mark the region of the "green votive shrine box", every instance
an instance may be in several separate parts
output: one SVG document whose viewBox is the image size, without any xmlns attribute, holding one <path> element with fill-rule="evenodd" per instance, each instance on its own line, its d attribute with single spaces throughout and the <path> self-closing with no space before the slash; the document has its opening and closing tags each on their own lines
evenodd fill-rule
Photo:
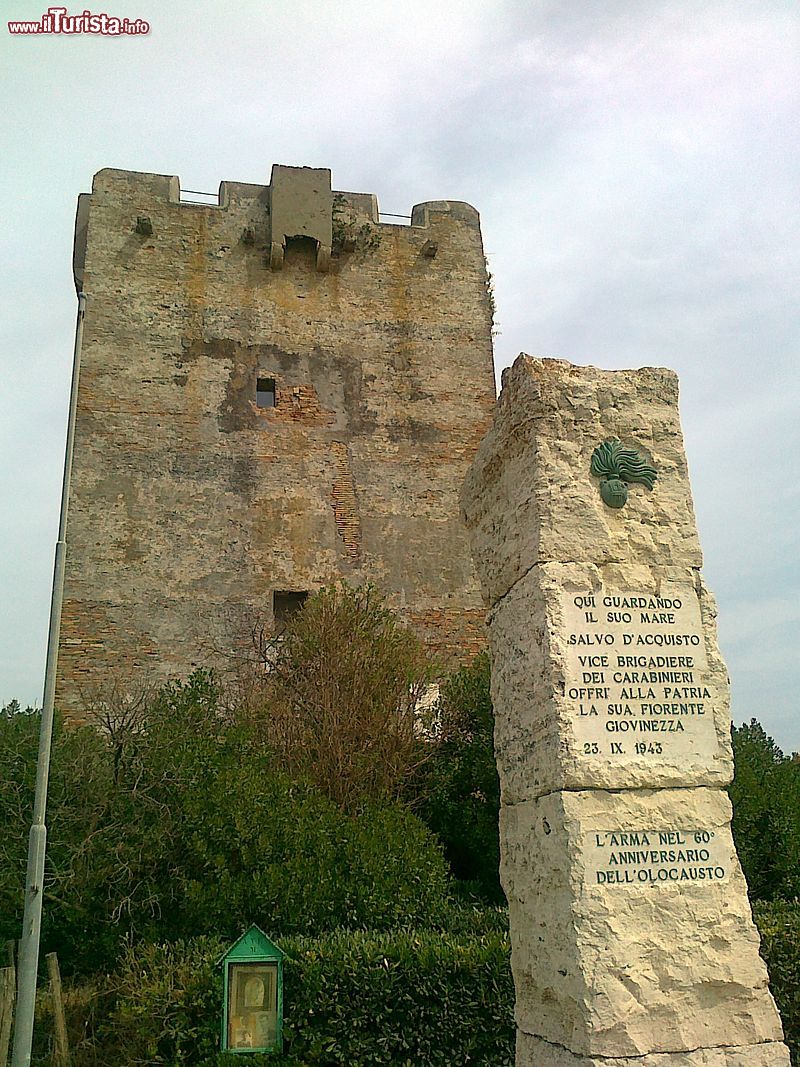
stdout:
<svg viewBox="0 0 800 1067">
<path fill-rule="evenodd" d="M 258 926 L 252 925 L 231 947 L 221 959 L 223 970 L 223 1014 L 221 1036 L 221 1050 L 244 1053 L 280 1051 L 282 1047 L 283 999 L 283 964 L 284 954 L 263 932 Z"/>
</svg>

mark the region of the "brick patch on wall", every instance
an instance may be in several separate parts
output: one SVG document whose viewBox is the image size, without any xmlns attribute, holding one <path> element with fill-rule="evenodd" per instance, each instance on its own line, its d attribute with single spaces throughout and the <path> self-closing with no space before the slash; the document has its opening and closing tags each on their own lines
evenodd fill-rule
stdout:
<svg viewBox="0 0 800 1067">
<path fill-rule="evenodd" d="M 348 560 L 355 565 L 359 562 L 361 554 L 361 526 L 358 514 L 355 487 L 349 459 L 349 449 L 346 443 L 336 441 L 330 443 L 334 461 L 335 476 L 331 492 L 331 503 L 337 532 L 344 544 Z"/>
</svg>

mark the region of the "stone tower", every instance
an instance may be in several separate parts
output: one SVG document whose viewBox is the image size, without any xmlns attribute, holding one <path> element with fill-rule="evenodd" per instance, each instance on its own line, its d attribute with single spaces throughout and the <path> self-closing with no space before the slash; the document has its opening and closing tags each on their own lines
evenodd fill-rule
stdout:
<svg viewBox="0 0 800 1067">
<path fill-rule="evenodd" d="M 311 591 L 338 578 L 376 583 L 403 618 L 445 655 L 463 656 L 483 646 L 483 610 L 456 496 L 478 444 L 491 423 L 495 398 L 491 338 L 491 308 L 477 211 L 463 202 L 435 201 L 414 206 L 409 225 L 382 223 L 373 194 L 332 192 L 329 170 L 274 166 L 269 186 L 222 182 L 216 205 L 184 202 L 177 177 L 103 169 L 78 204 L 74 259 L 75 283 L 86 299 L 69 523 L 67 572 L 59 658 L 59 704 L 75 713 L 82 691 L 114 678 L 183 676 L 204 658 L 202 649 L 226 647 L 233 619 L 255 614 L 276 625 Z"/>
</svg>

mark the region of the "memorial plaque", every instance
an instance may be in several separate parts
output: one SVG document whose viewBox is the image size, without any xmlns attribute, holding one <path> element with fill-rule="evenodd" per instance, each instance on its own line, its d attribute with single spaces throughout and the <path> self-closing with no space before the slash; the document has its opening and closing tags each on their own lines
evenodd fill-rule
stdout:
<svg viewBox="0 0 800 1067">
<path fill-rule="evenodd" d="M 714 690 L 709 672 L 698 598 L 691 587 L 665 586 L 658 595 L 639 590 L 602 589 L 563 593 L 567 651 L 566 658 L 565 697 L 574 711 L 574 730 L 578 754 L 622 761 L 672 759 L 677 756 L 713 756 L 718 747 L 713 714 Z"/>
<path fill-rule="evenodd" d="M 733 860 L 733 847 L 729 833 L 722 834 L 716 829 L 647 830 L 628 828 L 595 832 L 585 836 L 584 859 L 587 884 L 613 886 L 705 885 L 727 880 Z"/>
</svg>

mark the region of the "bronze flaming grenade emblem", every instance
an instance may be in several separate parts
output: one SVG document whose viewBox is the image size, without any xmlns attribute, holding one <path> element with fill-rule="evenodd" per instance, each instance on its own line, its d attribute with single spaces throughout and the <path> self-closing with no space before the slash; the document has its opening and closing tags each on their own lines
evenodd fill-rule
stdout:
<svg viewBox="0 0 800 1067">
<path fill-rule="evenodd" d="M 607 506 L 616 509 L 622 508 L 628 500 L 628 484 L 637 483 L 643 484 L 651 491 L 658 475 L 656 469 L 648 464 L 637 450 L 624 447 L 618 439 L 614 438 L 606 441 L 596 447 L 591 458 L 590 473 L 594 476 L 600 478 L 600 490 L 601 498 Z"/>
</svg>

